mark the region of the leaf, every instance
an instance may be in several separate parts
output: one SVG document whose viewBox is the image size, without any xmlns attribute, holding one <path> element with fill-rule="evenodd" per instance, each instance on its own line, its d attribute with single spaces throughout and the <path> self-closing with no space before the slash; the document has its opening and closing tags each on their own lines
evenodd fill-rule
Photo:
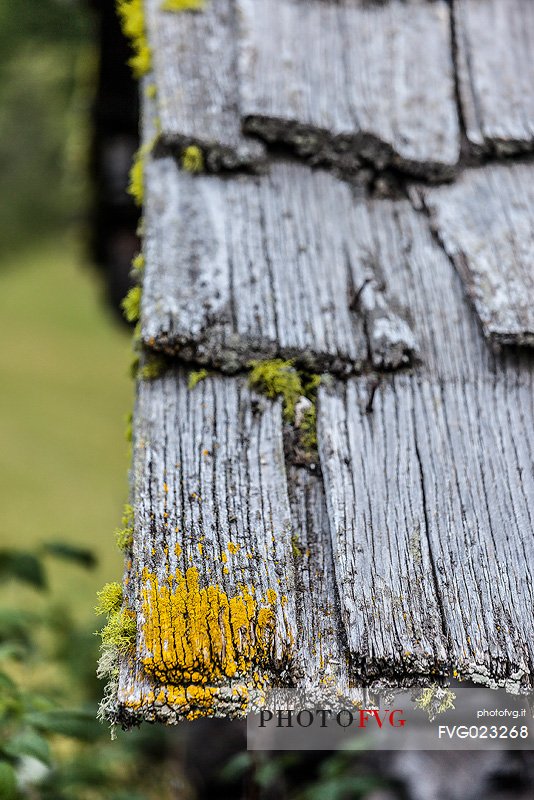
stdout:
<svg viewBox="0 0 534 800">
<path fill-rule="evenodd" d="M 38 733 L 34 731 L 26 731 L 14 737 L 3 746 L 3 751 L 8 755 L 13 757 L 30 756 L 38 760 L 44 764 L 50 767 L 50 754 L 48 742 Z"/>
<path fill-rule="evenodd" d="M 38 589 L 46 589 L 46 579 L 42 564 L 39 558 L 33 554 L 25 551 L 13 550 L 6 550 L 0 550 L 0 581 L 6 581 L 10 579 L 14 579 L 28 583 Z"/>
<path fill-rule="evenodd" d="M 30 712 L 25 718 L 28 723 L 38 729 L 50 733 L 55 733 L 86 741 L 95 741 L 102 733 L 102 729 L 96 719 L 93 711 L 55 709 L 50 711 Z"/>
<path fill-rule="evenodd" d="M 62 542 L 48 542 L 43 545 L 43 551 L 47 554 L 61 559 L 68 560 L 88 569 L 94 568 L 97 563 L 97 559 L 91 550 L 85 548 L 81 548 Z"/>
<path fill-rule="evenodd" d="M 239 779 L 252 767 L 253 763 L 252 757 L 249 752 L 239 752 L 229 760 L 220 771 L 220 779 L 224 782 L 233 782 Z"/>
<path fill-rule="evenodd" d="M 4 800 L 16 800 L 18 795 L 16 774 L 11 764 L 5 761 L 0 761 L 0 797 Z"/>
</svg>

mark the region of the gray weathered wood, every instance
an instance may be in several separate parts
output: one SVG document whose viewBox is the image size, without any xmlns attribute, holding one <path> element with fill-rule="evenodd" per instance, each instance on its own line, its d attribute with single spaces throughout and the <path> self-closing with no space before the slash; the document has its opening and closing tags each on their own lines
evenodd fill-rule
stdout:
<svg viewBox="0 0 534 800">
<path fill-rule="evenodd" d="M 243 713 L 262 686 L 274 681 L 288 683 L 297 669 L 296 622 L 291 525 L 281 434 L 281 404 L 259 397 L 254 405 L 245 380 L 210 376 L 189 391 L 186 372 L 177 369 L 154 381 L 139 383 L 134 432 L 133 491 L 135 522 L 132 560 L 127 588 L 136 610 L 138 625 L 135 664 L 123 666 L 119 696 L 123 716 L 146 712 L 173 721 L 180 717 L 192 718 L 199 713 L 225 715 Z M 233 647 L 237 669 L 232 673 L 228 662 Z M 215 690 L 212 700 L 205 697 L 206 688 Z M 225 629 L 225 609 L 229 603 L 229 623 Z M 245 618 L 243 608 L 252 609 Z"/>
<path fill-rule="evenodd" d="M 534 143 L 534 60 L 531 55 L 534 48 L 534 4 L 529 0 L 454 0 L 453 7 L 455 30 L 458 83 L 467 137 L 476 150 L 494 152 L 504 155 L 533 149 Z"/>
<path fill-rule="evenodd" d="M 409 363 L 417 343 L 396 302 L 389 294 L 380 267 L 373 258 L 373 232 L 365 204 L 354 200 L 351 188 L 328 173 L 285 162 L 274 162 L 268 176 L 241 175 L 232 179 L 213 176 L 196 176 L 180 171 L 170 158 L 153 160 L 146 168 L 145 258 L 146 263 L 141 320 L 145 345 L 229 371 L 241 368 L 252 358 L 294 357 L 312 369 L 345 372 L 361 369 L 368 359 L 375 368 L 388 369 Z"/>
<path fill-rule="evenodd" d="M 213 170 L 262 165 L 265 157 L 264 148 L 260 142 L 242 135 L 238 103 L 235 9 L 233 0 L 209 0 L 202 11 L 197 13 L 186 11 L 174 13 L 161 10 L 162 0 L 145 0 L 148 34 L 153 56 L 154 77 L 156 86 L 161 139 L 164 143 L 182 148 L 194 144 L 200 146 L 203 151 L 207 167 Z"/>
<path fill-rule="evenodd" d="M 245 128 L 269 140 L 280 140 L 292 144 L 303 155 L 339 164 L 345 169 L 357 168 L 360 158 L 381 168 L 392 165 L 411 173 L 435 178 L 452 176 L 459 157 L 459 128 L 455 103 L 449 5 L 442 0 L 402 2 L 398 0 L 380 4 L 342 0 L 338 3 L 316 0 L 237 0 L 240 26 L 240 102 Z"/>
<path fill-rule="evenodd" d="M 425 502 L 417 453 L 414 443 L 416 422 L 404 391 L 396 391 L 397 386 L 410 386 L 411 378 L 405 376 L 404 381 L 392 384 L 389 392 L 378 389 L 373 414 L 367 412 L 369 386 L 367 378 L 352 379 L 345 387 L 339 384 L 332 390 L 320 390 L 318 421 L 319 448 L 332 535 L 335 570 L 343 617 L 355 674 L 363 681 L 379 680 L 396 684 L 409 677 L 415 680 L 442 674 L 446 661 L 446 645 L 432 573 L 432 565 L 426 533 Z"/>
<path fill-rule="evenodd" d="M 467 170 L 451 187 L 431 189 L 422 193 L 431 216 L 433 225 L 445 249 L 453 261 L 465 284 L 466 290 L 474 305 L 482 324 L 485 335 L 493 341 L 503 344 L 534 345 L 534 167 L 528 164 L 489 165 L 481 169 Z"/>
<path fill-rule="evenodd" d="M 390 294 L 408 318 L 419 348 L 418 371 L 439 380 L 458 380 L 494 369 L 494 357 L 481 336 L 476 318 L 465 297 L 461 280 L 451 265 L 450 260 L 432 236 L 428 222 L 424 214 L 416 212 L 408 201 L 376 200 L 366 203 L 365 216 L 361 213 L 360 226 L 365 221 L 372 234 L 372 243 L 369 255 Z"/>
<path fill-rule="evenodd" d="M 333 535 L 336 574 L 351 652 L 364 676 L 385 675 L 391 664 L 395 681 L 409 670 L 449 669 L 462 678 L 515 690 L 533 685 L 534 641 L 532 566 L 534 562 L 533 520 L 534 516 L 534 412 L 533 371 L 508 367 L 491 378 L 438 383 L 433 380 L 398 375 L 384 382 L 375 390 L 370 411 L 365 378 L 350 380 L 345 390 L 321 391 L 319 401 L 319 448 Z"/>
<path fill-rule="evenodd" d="M 330 530 L 322 481 L 320 477 L 312 474 L 304 468 L 291 467 L 288 472 L 288 488 L 291 502 L 293 525 L 293 546 L 296 569 L 296 603 L 299 622 L 298 647 L 302 673 L 297 685 L 310 695 L 321 697 L 333 692 L 339 695 L 346 691 L 350 683 L 349 653 L 341 619 L 338 594 L 335 580 Z"/>
</svg>

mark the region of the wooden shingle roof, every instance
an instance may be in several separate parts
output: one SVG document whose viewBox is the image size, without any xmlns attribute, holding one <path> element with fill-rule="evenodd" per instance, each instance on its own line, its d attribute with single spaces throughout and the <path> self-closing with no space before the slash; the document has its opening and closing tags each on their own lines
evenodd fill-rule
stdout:
<svg viewBox="0 0 534 800">
<path fill-rule="evenodd" d="M 534 688 L 534 635 L 532 566 L 534 562 L 534 206 L 532 197 L 534 112 L 527 83 L 527 43 L 534 38 L 534 14 L 528 0 L 509 0 L 505 17 L 498 0 L 392 0 L 207 0 L 202 11 L 163 12 L 160 0 L 144 0 L 148 37 L 153 53 L 153 72 L 144 84 L 144 245 L 140 333 L 145 365 L 162 358 L 165 372 L 140 370 L 135 411 L 131 487 L 135 529 L 125 576 L 125 601 L 137 618 L 136 648 L 123 657 L 112 716 L 126 724 L 145 718 L 172 722 L 201 715 L 243 715 L 272 684 L 344 692 L 349 685 L 371 689 L 459 678 L 522 692 Z M 275 361 L 294 389 L 293 404 L 250 383 L 251 361 Z M 192 145 L 201 150 L 202 173 L 187 172 L 183 156 Z"/>
</svg>

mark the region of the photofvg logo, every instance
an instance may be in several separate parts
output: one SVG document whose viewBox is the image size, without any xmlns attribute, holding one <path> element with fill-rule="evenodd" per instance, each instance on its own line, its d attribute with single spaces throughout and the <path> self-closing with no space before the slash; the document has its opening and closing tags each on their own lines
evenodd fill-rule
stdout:
<svg viewBox="0 0 534 800">
<path fill-rule="evenodd" d="M 348 690 L 335 698 L 322 696 L 320 691 L 310 698 L 295 690 L 274 690 L 266 696 L 264 706 L 247 718 L 248 749 L 255 750 L 329 750 L 352 748 L 376 750 L 461 750 L 534 749 L 534 725 L 528 697 L 480 687 L 458 687 L 453 689 L 440 687 L 390 690 L 386 698 L 368 695 L 364 690 Z"/>
<path fill-rule="evenodd" d="M 309 728 L 314 725 L 323 728 L 334 726 L 345 729 L 352 728 L 366 729 L 368 726 L 380 729 L 388 725 L 394 728 L 403 728 L 406 723 L 403 709 L 381 710 L 377 708 L 352 710 L 344 708 L 338 711 L 334 711 L 330 709 L 302 709 L 298 710 L 284 709 L 278 709 L 274 711 L 267 709 L 261 710 L 259 714 L 259 728 L 265 728 L 270 725 L 279 728 Z"/>
</svg>

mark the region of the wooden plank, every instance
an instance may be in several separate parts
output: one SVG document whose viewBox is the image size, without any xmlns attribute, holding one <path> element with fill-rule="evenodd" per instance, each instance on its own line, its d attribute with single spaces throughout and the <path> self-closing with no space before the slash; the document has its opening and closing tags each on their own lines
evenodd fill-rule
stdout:
<svg viewBox="0 0 534 800">
<path fill-rule="evenodd" d="M 493 165 L 467 171 L 451 187 L 423 190 L 423 196 L 437 234 L 460 274 L 480 319 L 485 335 L 491 340 L 500 344 L 534 345 L 534 166 L 527 164 Z"/>
<path fill-rule="evenodd" d="M 201 12 L 165 12 L 161 0 L 145 0 L 148 35 L 152 50 L 161 138 L 164 144 L 181 148 L 194 144 L 203 150 L 206 167 L 211 170 L 232 169 L 245 166 L 258 167 L 265 161 L 265 150 L 260 142 L 242 135 L 238 103 L 235 9 L 233 0 L 209 0 Z"/>
<path fill-rule="evenodd" d="M 476 151 L 496 153 L 502 155 L 532 150 L 534 143 L 534 96 L 532 90 L 534 79 L 534 62 L 531 55 L 534 45 L 534 7 L 531 0 L 509 0 L 504 3 L 500 0 L 455 0 L 453 6 L 459 91 L 467 137 Z"/>
<path fill-rule="evenodd" d="M 318 428 L 320 457 L 332 534 L 335 570 L 343 618 L 354 670 L 362 681 L 379 680 L 397 685 L 407 677 L 415 681 L 442 673 L 446 660 L 446 646 L 439 606 L 432 578 L 432 564 L 426 535 L 425 504 L 417 452 L 414 445 L 416 420 L 409 399 L 410 378 L 404 375 L 399 381 L 378 389 L 372 414 L 367 411 L 369 384 L 366 378 L 351 379 L 346 386 L 336 385 L 334 390 L 321 389 L 319 399 Z"/>
<path fill-rule="evenodd" d="M 119 696 L 123 714 L 190 719 L 200 715 L 243 715 L 271 681 L 287 686 L 297 668 L 296 619 L 290 509 L 287 493 L 281 430 L 281 404 L 252 396 L 243 378 L 208 377 L 191 390 L 187 389 L 187 373 L 177 369 L 154 381 L 139 382 L 134 434 L 133 489 L 135 516 L 134 542 L 128 589 L 135 604 L 138 626 L 135 664 L 123 666 Z"/>
<path fill-rule="evenodd" d="M 347 694 L 351 682 L 348 647 L 341 619 L 338 595 L 335 578 L 330 530 L 323 485 L 320 476 L 314 475 L 304 468 L 290 467 L 288 474 L 288 486 L 292 511 L 293 527 L 293 546 L 296 568 L 296 604 L 299 623 L 297 643 L 302 673 L 297 685 L 309 696 L 325 700 L 333 696 L 338 698 Z"/>
<path fill-rule="evenodd" d="M 419 371 L 438 380 L 456 380 L 474 376 L 482 372 L 494 372 L 495 358 L 482 337 L 476 319 L 466 299 L 461 280 L 452 266 L 448 257 L 432 236 L 428 222 L 424 214 L 416 212 L 409 201 L 374 200 L 367 203 L 367 224 L 372 232 L 370 255 L 398 308 L 402 310 L 402 315 L 408 320 L 418 345 Z"/>
<path fill-rule="evenodd" d="M 459 158 L 459 129 L 455 101 L 449 5 L 442 0 L 431 2 L 393 0 L 379 4 L 342 0 L 333 3 L 322 0 L 237 0 L 240 25 L 240 102 L 245 128 L 269 140 L 282 141 L 294 146 L 301 155 L 341 166 L 345 171 L 357 168 L 361 160 L 382 168 L 390 165 L 416 175 L 438 178 L 452 176 Z"/>
<path fill-rule="evenodd" d="M 228 371 L 240 369 L 252 358 L 293 357 L 310 369 L 343 372 L 358 370 L 369 360 L 376 369 L 390 369 L 410 363 L 417 343 L 404 317 L 389 294 L 378 265 L 372 259 L 373 235 L 365 204 L 356 202 L 349 186 L 328 173 L 285 162 L 274 162 L 268 176 L 241 175 L 233 179 L 188 174 L 179 170 L 169 157 L 146 164 L 146 264 L 141 318 L 143 340 L 147 346 Z"/>
<path fill-rule="evenodd" d="M 489 379 L 438 382 L 398 374 L 375 389 L 371 409 L 365 378 L 351 379 L 345 391 L 320 389 L 318 424 L 320 458 L 324 472 L 328 511 L 332 526 L 336 576 L 351 653 L 365 677 L 392 675 L 394 679 L 411 672 L 455 671 L 458 677 L 518 691 L 534 685 L 534 627 L 532 618 L 534 546 L 532 523 L 534 516 L 534 438 L 533 371 L 509 368 Z"/>
</svg>

